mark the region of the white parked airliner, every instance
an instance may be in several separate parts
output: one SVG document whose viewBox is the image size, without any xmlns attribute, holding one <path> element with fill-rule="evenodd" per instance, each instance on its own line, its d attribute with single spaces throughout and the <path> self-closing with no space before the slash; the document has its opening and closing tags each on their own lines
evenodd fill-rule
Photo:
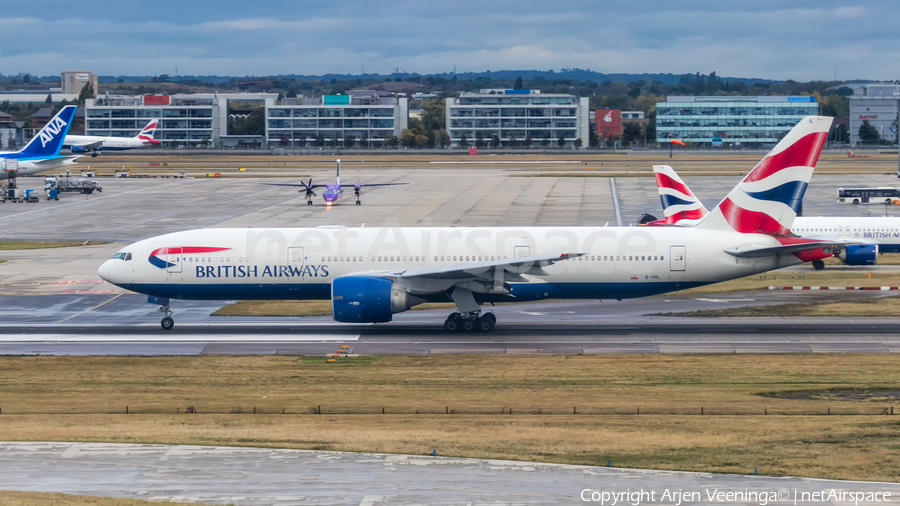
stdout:
<svg viewBox="0 0 900 506">
<path fill-rule="evenodd" d="M 159 144 L 160 142 L 154 139 L 159 120 L 151 119 L 145 127 L 134 137 L 111 137 L 80 135 L 67 135 L 64 140 L 63 147 L 69 148 L 72 153 L 89 154 L 93 157 L 97 157 L 100 151 L 117 151 L 135 149 Z"/>
<path fill-rule="evenodd" d="M 836 256 L 849 265 L 876 265 L 879 253 L 900 252 L 900 217 L 813 217 L 797 216 L 791 228 L 791 232 L 801 236 L 820 240 L 849 242 L 847 247 L 836 251 Z M 670 166 L 656 165 L 653 168 L 661 201 L 666 219 L 649 223 L 653 225 L 664 224 L 689 226 L 697 223 L 709 213 L 705 207 Z M 816 269 L 824 269 L 824 263 L 821 259 L 811 262 Z M 799 210 L 800 199 L 794 199 L 794 209 Z M 800 191 L 805 192 L 805 186 Z"/>
<path fill-rule="evenodd" d="M 161 305 L 163 329 L 172 328 L 170 299 L 228 300 L 233 299 L 331 299 L 335 321 L 358 323 L 389 322 L 394 314 L 426 301 L 453 301 L 459 309 L 444 321 L 446 330 L 491 331 L 497 321 L 492 313 L 482 312 L 481 303 L 527 301 L 552 298 L 591 299 L 640 297 L 714 283 L 830 256 L 842 243 L 800 238 L 789 232 L 796 213 L 788 201 L 796 196 L 796 188 L 808 184 L 833 119 L 813 116 L 805 118 L 701 221 L 692 227 L 415 227 L 348 228 L 340 226 L 310 228 L 242 229 L 207 229 L 178 232 L 142 240 L 123 249 L 99 268 L 100 277 L 121 287 L 151 296 L 148 301 Z"/>
</svg>

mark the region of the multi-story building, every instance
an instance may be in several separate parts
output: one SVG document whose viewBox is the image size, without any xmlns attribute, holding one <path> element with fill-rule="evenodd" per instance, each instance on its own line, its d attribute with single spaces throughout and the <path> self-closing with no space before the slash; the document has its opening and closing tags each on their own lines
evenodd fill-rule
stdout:
<svg viewBox="0 0 900 506">
<path fill-rule="evenodd" d="M 813 96 L 669 96 L 666 101 L 657 104 L 656 127 L 657 141 L 663 143 L 673 139 L 701 145 L 711 145 L 721 143 L 748 145 L 774 144 L 804 117 L 819 114 L 818 104 Z"/>
<path fill-rule="evenodd" d="M 900 85 L 871 84 L 867 86 L 854 89 L 854 95 L 849 97 L 850 107 L 850 118 L 849 131 L 851 144 L 859 143 L 859 130 L 865 121 L 874 126 L 880 138 L 894 142 L 897 138 L 896 126 L 894 124 L 898 117 L 898 104 L 900 104 Z"/>
<path fill-rule="evenodd" d="M 70 70 L 61 72 L 61 85 L 63 94 L 73 94 L 77 96 L 81 91 L 85 85 L 90 84 L 92 85 L 94 93 L 98 93 L 98 76 L 93 74 L 88 70 Z"/>
<path fill-rule="evenodd" d="M 188 94 L 103 97 L 85 101 L 86 116 L 85 135 L 129 137 L 137 135 L 151 118 L 161 118 L 155 137 L 163 148 L 196 147 L 222 147 L 221 138 L 228 134 L 228 101 L 259 102 L 261 106 L 268 107 L 273 106 L 278 95 L 273 93 L 236 93 L 232 94 L 209 93 L 205 94 Z"/>
<path fill-rule="evenodd" d="M 322 97 L 285 98 L 280 105 L 268 105 L 266 113 L 266 137 L 270 146 L 292 147 L 313 146 L 318 140 L 330 146 L 352 141 L 355 146 L 368 147 L 382 147 L 388 136 L 400 137 L 402 130 L 408 128 L 408 97 L 379 96 L 375 91 L 354 91 L 346 95 L 326 95 Z"/>
<path fill-rule="evenodd" d="M 464 135 L 468 145 L 473 146 L 479 140 L 489 146 L 495 136 L 503 147 L 522 145 L 529 136 L 533 145 L 538 146 L 549 140 L 553 147 L 557 147 L 559 139 L 563 138 L 566 146 L 571 147 L 580 143 L 583 148 L 589 144 L 589 99 L 566 94 L 543 94 L 538 90 L 519 90 L 487 89 L 474 93 L 463 93 L 457 98 L 447 98 L 446 103 L 446 129 L 450 136 L 452 145 L 458 147 Z"/>
</svg>

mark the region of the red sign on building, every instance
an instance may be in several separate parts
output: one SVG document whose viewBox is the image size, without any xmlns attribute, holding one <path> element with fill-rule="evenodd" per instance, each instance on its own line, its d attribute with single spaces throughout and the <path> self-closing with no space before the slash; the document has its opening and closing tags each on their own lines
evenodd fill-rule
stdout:
<svg viewBox="0 0 900 506">
<path fill-rule="evenodd" d="M 170 97 L 167 95 L 144 95 L 143 104 L 146 105 L 169 105 L 170 101 Z"/>
<path fill-rule="evenodd" d="M 604 140 L 611 137 L 616 134 L 622 134 L 621 110 L 597 109 L 595 113 L 596 133 L 599 138 Z"/>
</svg>

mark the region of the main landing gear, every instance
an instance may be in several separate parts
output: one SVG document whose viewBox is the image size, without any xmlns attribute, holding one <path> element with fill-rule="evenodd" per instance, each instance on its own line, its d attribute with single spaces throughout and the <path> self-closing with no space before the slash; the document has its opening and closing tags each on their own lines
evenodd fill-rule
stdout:
<svg viewBox="0 0 900 506">
<path fill-rule="evenodd" d="M 825 267 L 823 260 L 819 259 L 812 261 L 812 266 L 817 270 L 823 270 Z"/>
<path fill-rule="evenodd" d="M 448 316 L 444 324 L 445 330 L 452 332 L 491 332 L 496 324 L 496 316 L 492 313 L 484 313 L 479 311 L 464 313 L 456 312 Z"/>
<path fill-rule="evenodd" d="M 171 317 L 172 313 L 168 304 L 167 304 L 158 308 L 158 312 L 161 312 L 165 314 L 161 321 L 161 326 L 163 330 L 169 330 L 173 328 L 174 324 L 174 319 Z"/>
</svg>

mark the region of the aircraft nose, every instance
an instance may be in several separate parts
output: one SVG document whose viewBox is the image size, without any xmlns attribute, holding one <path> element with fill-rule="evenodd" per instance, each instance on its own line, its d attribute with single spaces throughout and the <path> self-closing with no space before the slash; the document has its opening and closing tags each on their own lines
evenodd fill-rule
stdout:
<svg viewBox="0 0 900 506">
<path fill-rule="evenodd" d="M 105 281 L 110 282 L 110 265 L 111 261 L 107 260 L 99 267 L 98 272 L 99 276 Z"/>
</svg>

